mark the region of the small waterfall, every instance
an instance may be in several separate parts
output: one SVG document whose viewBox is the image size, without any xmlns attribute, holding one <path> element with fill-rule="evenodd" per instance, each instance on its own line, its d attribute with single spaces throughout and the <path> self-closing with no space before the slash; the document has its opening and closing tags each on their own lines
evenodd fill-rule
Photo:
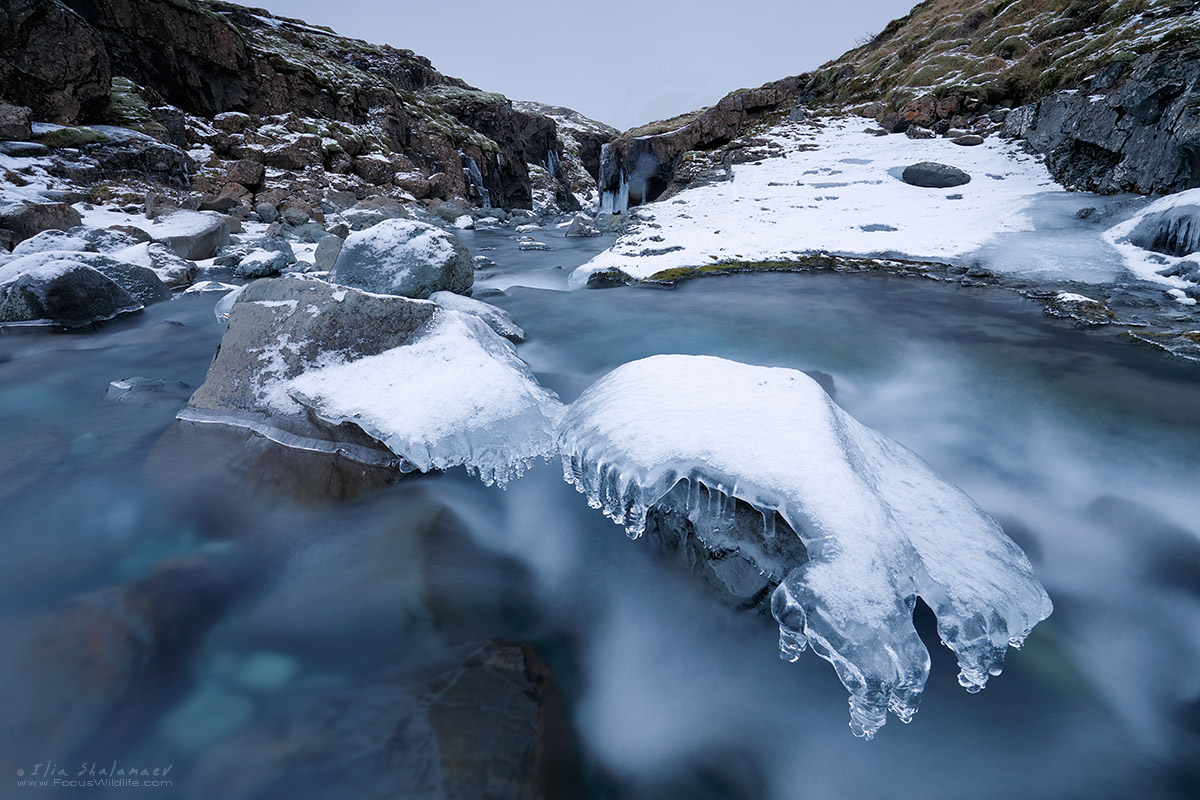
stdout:
<svg viewBox="0 0 1200 800">
<path fill-rule="evenodd" d="M 623 213 L 627 211 L 629 204 L 629 185 L 628 180 L 620 166 L 615 149 L 611 143 L 602 144 L 601 153 L 598 186 L 600 193 L 600 213 Z M 609 188 L 615 185 L 616 189 Z"/>
<path fill-rule="evenodd" d="M 560 162 L 559 156 L 555 150 L 551 149 L 547 153 L 545 165 L 551 177 L 557 179 Z"/>
<path fill-rule="evenodd" d="M 460 150 L 459 155 L 462 162 L 464 178 L 475 191 L 480 199 L 481 206 L 485 208 L 492 207 L 490 192 L 485 186 L 480 168 L 474 159 Z"/>
</svg>

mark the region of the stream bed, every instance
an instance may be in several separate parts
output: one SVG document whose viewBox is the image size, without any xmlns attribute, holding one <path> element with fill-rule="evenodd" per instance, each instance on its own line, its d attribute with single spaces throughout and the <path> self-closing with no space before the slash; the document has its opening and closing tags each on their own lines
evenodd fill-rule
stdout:
<svg viewBox="0 0 1200 800">
<path fill-rule="evenodd" d="M 9 771 L 60 762 L 74 777 L 80 761 L 172 766 L 173 785 L 159 796 L 198 798 L 436 797 L 439 776 L 427 773 L 421 729 L 394 724 L 407 705 L 436 706 L 438 671 L 481 641 L 523 645 L 550 675 L 543 691 L 544 777 L 549 796 L 615 798 L 811 798 L 1195 797 L 1200 778 L 1200 365 L 1044 317 L 1040 306 L 1014 293 L 872 274 L 768 274 L 702 278 L 671 289 L 632 287 L 566 292 L 566 274 L 612 241 L 610 236 L 525 253 L 501 232 L 464 233 L 470 248 L 499 262 L 477 275 L 477 295 L 507 310 L 528 334 L 518 351 L 542 383 L 568 402 L 604 373 L 628 361 L 659 353 L 704 354 L 807 371 L 855 418 L 910 447 L 977 501 L 1029 555 L 1056 608 L 982 694 L 966 694 L 927 609 L 919 608 L 916 625 L 934 660 L 922 707 L 911 725 L 889 724 L 869 744 L 850 736 L 845 694 L 828 663 L 810 654 L 791 665 L 779 660 L 771 617 L 731 611 L 645 541 L 631 541 L 563 481 L 560 464 L 541 464 L 505 490 L 485 487 L 460 470 L 399 480 L 289 452 L 243 433 L 189 429 L 173 419 L 206 372 L 222 332 L 211 311 L 220 294 L 186 294 L 83 335 L 15 328 L 0 333 L 0 623 L 11 646 L 0 664 Z M 122 619 L 129 631 L 87 647 Z"/>
</svg>

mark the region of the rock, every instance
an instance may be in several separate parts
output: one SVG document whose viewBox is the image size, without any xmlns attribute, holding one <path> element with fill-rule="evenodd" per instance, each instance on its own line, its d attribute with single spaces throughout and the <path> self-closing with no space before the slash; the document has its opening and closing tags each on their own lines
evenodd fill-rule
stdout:
<svg viewBox="0 0 1200 800">
<path fill-rule="evenodd" d="M 0 750 L 23 761 L 45 751 L 68 753 L 122 728 L 121 709 L 136 705 L 147 687 L 187 677 L 178 673 L 211 626 L 220 620 L 236 591 L 230 568 L 193 558 L 179 558 L 161 563 L 149 576 L 137 582 L 104 588 L 75 598 L 52 611 L 7 623 L 0 672 L 8 685 L 24 686 L 26 691 L 13 695 L 5 709 L 11 724 L 0 730 Z"/>
<path fill-rule="evenodd" d="M 352 230 L 359 231 L 369 228 L 387 219 L 408 219 L 410 215 L 403 205 L 394 199 L 384 196 L 374 196 L 355 203 L 351 208 L 342 212 L 342 217 Z"/>
<path fill-rule="evenodd" d="M 37 142 L 25 141 L 0 141 L 0 154 L 18 158 L 34 158 L 48 155 L 50 152 L 49 148 L 42 144 Z"/>
<path fill-rule="evenodd" d="M 374 185 L 379 186 L 389 183 L 393 178 L 395 171 L 390 160 L 383 156 L 374 154 L 369 154 L 354 159 L 353 172 L 364 180 Z"/>
<path fill-rule="evenodd" d="M 292 141 L 270 147 L 264 151 L 263 163 L 267 166 L 293 171 L 299 171 L 311 167 L 317 167 L 323 164 L 323 157 L 320 137 L 309 134 L 303 134 L 295 137 Z"/>
<path fill-rule="evenodd" d="M 394 176 L 392 182 L 398 188 L 410 194 L 416 199 L 420 200 L 430 196 L 431 186 L 429 179 L 418 172 L 400 172 Z"/>
<path fill-rule="evenodd" d="M 1101 302 L 1085 296 L 1066 292 L 1060 292 L 1048 301 L 1043 312 L 1048 316 L 1072 319 L 1079 323 L 1090 325 L 1105 325 L 1117 321 L 1117 316 L 1108 306 Z"/>
<path fill-rule="evenodd" d="M 110 319 L 121 313 L 139 310 L 144 306 L 113 281 L 86 265 L 70 261 L 50 261 L 7 282 L 0 278 L 0 322 L 19 322 L 48 320 L 66 327 L 79 327 Z M 0 276 L 6 275 L 12 265 L 0 269 Z"/>
<path fill-rule="evenodd" d="M 265 178 L 265 166 L 258 162 L 246 159 L 238 159 L 230 168 L 226 174 L 226 181 L 238 184 L 251 191 L 257 191 L 262 185 Z"/>
<path fill-rule="evenodd" d="M 344 239 L 336 235 L 331 235 L 322 239 L 318 244 L 314 254 L 314 266 L 317 271 L 328 271 L 332 269 L 344 245 Z"/>
<path fill-rule="evenodd" d="M 11 105 L 0 101 L 0 140 L 17 140 L 24 141 L 32 138 L 32 112 L 28 107 Z"/>
<path fill-rule="evenodd" d="M 1166 210 L 1143 214 L 1128 236 L 1130 242 L 1144 249 L 1172 256 L 1185 256 L 1200 251 L 1200 196 L 1196 203 L 1180 203 Z"/>
<path fill-rule="evenodd" d="M 1077 91 L 1056 92 L 1033 104 L 1014 109 L 1005 117 L 1003 129 L 1006 136 L 1024 138 L 1034 151 L 1046 154 L 1046 163 L 1055 179 L 1068 187 L 1108 194 L 1127 191 L 1143 193 L 1170 193 L 1200 187 L 1200 117 L 1195 112 L 1196 97 L 1200 95 L 1200 49 L 1193 46 L 1152 51 L 1129 63 L 1117 61 L 1099 70 Z"/>
<path fill-rule="evenodd" d="M 75 148 L 80 148 L 87 145 L 108 143 L 110 140 L 108 136 L 102 132 L 84 127 L 57 127 L 36 137 L 39 142 L 52 149 Z"/>
<path fill-rule="evenodd" d="M 232 111 L 227 111 L 215 115 L 212 120 L 214 126 L 220 130 L 230 133 L 242 133 L 252 126 L 252 119 L 248 114 Z"/>
<path fill-rule="evenodd" d="M 170 293 L 153 270 L 145 266 L 101 253 L 61 251 L 44 251 L 18 256 L 0 268 L 0 282 L 7 281 L 21 274 L 41 270 L 50 264 L 64 261 L 89 267 L 115 283 L 140 303 L 147 305 L 169 299 Z"/>
<path fill-rule="evenodd" d="M 113 254 L 115 258 L 151 269 L 168 289 L 191 285 L 197 274 L 197 267 L 193 262 L 180 258 L 166 245 L 156 242 L 144 242 Z"/>
<path fill-rule="evenodd" d="M 977 135 L 963 135 L 951 139 L 952 143 L 962 146 L 975 146 L 983 144 L 984 138 Z"/>
<path fill-rule="evenodd" d="M 12 250 L 13 255 L 17 256 L 50 251 L 85 251 L 89 249 L 89 242 L 80 236 L 73 235 L 63 231 L 54 229 L 41 232 L 17 244 Z"/>
<path fill-rule="evenodd" d="M 255 210 L 261 221 L 268 224 L 274 222 L 279 216 L 277 208 L 273 204 L 266 202 L 260 202 L 255 206 Z"/>
<path fill-rule="evenodd" d="M 365 293 L 295 276 L 250 283 L 238 296 L 229 317 L 229 326 L 204 383 L 190 399 L 189 409 L 238 415 L 254 423 L 261 423 L 311 439 L 345 442 L 362 450 L 348 449 L 367 463 L 391 463 L 395 458 L 354 426 L 328 426 L 318 429 L 312 419 L 297 406 L 290 414 L 269 404 L 268 385 L 303 374 L 321 358 L 331 356 L 352 359 L 378 354 L 403 344 L 433 315 L 436 305 L 402 298 Z M 271 348 L 279 353 L 278 363 L 264 373 L 263 353 L 273 343 L 296 342 L 297 346 Z M 320 314 L 288 313 L 289 309 L 313 305 L 320 310 Z"/>
<path fill-rule="evenodd" d="M 337 237 L 344 240 L 350 233 L 350 229 L 348 225 L 343 222 L 340 222 L 329 226 L 326 230 L 330 235 Z"/>
<path fill-rule="evenodd" d="M 906 128 L 904 132 L 907 137 L 911 139 L 932 139 L 937 137 L 935 131 L 919 126 L 911 125 Z"/>
<path fill-rule="evenodd" d="M 955 167 L 935 162 L 920 162 L 905 168 L 902 175 L 904 182 L 916 186 L 930 188 L 948 188 L 968 184 L 971 179 L 967 173 Z"/>
<path fill-rule="evenodd" d="M 432 292 L 445 290 L 462 294 L 469 291 L 473 282 L 473 268 L 467 248 L 453 235 L 434 226 L 412 220 L 392 219 L 383 222 L 367 230 L 352 234 L 347 238 L 331 272 L 330 279 L 338 283 L 374 292 L 426 299 Z"/>
<path fill-rule="evenodd" d="M 288 259 L 287 255 L 281 252 L 270 252 L 262 249 L 252 251 L 242 258 L 234 269 L 234 275 L 244 279 L 253 279 L 276 276 L 289 266 L 293 262 Z"/>
<path fill-rule="evenodd" d="M 126 231 L 109 228 L 88 228 L 80 226 L 67 232 L 71 235 L 80 238 L 86 243 L 85 250 L 93 252 L 106 253 L 115 253 L 135 245 L 148 239 L 144 232 L 139 230 L 140 237 Z"/>
<path fill-rule="evenodd" d="M 191 260 L 200 260 L 212 257 L 218 248 L 228 244 L 230 233 L 229 226 L 225 219 L 216 214 L 181 210 L 163 217 L 158 218 L 148 231 L 153 240 L 168 245 L 179 257 Z"/>
<path fill-rule="evenodd" d="M 595 220 L 583 214 L 577 214 L 568 227 L 564 235 L 567 237 L 593 237 L 600 236 L 603 234 L 595 224 Z"/>
<path fill-rule="evenodd" d="M 452 292 L 440 291 L 430 295 L 429 299 L 443 308 L 473 315 L 481 319 L 496 333 L 514 342 L 524 341 L 525 334 L 506 311 L 490 304 Z"/>
<path fill-rule="evenodd" d="M 527 236 L 522 236 L 518 241 L 518 249 L 524 251 L 548 251 L 552 249 L 549 245 Z"/>
<path fill-rule="evenodd" d="M 80 225 L 82 221 L 80 214 L 74 208 L 64 203 L 33 203 L 26 200 L 16 204 L 0 206 L 0 227 L 13 231 L 19 241 L 26 239 L 46 230 L 56 229 L 64 231 Z"/>
<path fill-rule="evenodd" d="M 291 206 L 282 210 L 281 215 L 284 222 L 290 225 L 298 227 L 305 224 L 309 219 L 309 214 L 302 209 L 294 206 Z"/>
<path fill-rule="evenodd" d="M 11 103 L 30 108 L 35 119 L 65 124 L 85 119 L 98 119 L 108 104 L 112 74 L 108 54 L 100 35 L 75 13 L 60 3 L 43 0 L 6 0 L 0 7 L 0 96 Z"/>
</svg>

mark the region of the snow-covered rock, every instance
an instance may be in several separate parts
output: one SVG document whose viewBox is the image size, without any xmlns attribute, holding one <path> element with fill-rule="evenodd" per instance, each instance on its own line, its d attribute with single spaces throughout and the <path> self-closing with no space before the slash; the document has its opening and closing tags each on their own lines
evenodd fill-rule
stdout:
<svg viewBox="0 0 1200 800">
<path fill-rule="evenodd" d="M 573 219 L 565 231 L 564 236 L 569 237 L 592 237 L 601 236 L 602 232 L 596 227 L 594 219 L 582 214 L 577 214 Z"/>
<path fill-rule="evenodd" d="M 442 291 L 431 294 L 429 299 L 442 308 L 475 316 L 487 324 L 493 331 L 511 341 L 518 342 L 524 340 L 524 332 L 506 311 L 488 303 L 451 292 Z"/>
<path fill-rule="evenodd" d="M 153 240 L 168 245 L 179 257 L 191 260 L 200 260 L 212 257 L 217 249 L 229 243 L 230 229 L 224 218 L 215 213 L 181 210 L 156 219 L 146 228 Z"/>
<path fill-rule="evenodd" d="M 566 478 L 633 537 L 642 534 L 648 510 L 682 482 L 687 485 L 686 506 L 719 517 L 732 513 L 734 497 L 758 509 L 763 516 L 760 541 L 737 542 L 759 571 L 783 580 L 772 599 L 783 657 L 794 661 L 807 644 L 832 663 L 850 694 L 852 729 L 868 739 L 885 722 L 888 709 L 907 722 L 915 712 L 930 666 L 929 655 L 913 628 L 912 616 L 918 595 L 936 612 L 941 639 L 958 655 L 961 685 L 974 692 L 1001 669 L 1008 645 L 1019 646 L 1035 624 L 1049 615 L 1052 607 L 1027 558 L 992 518 L 911 451 L 849 417 L 809 376 L 794 370 L 757 367 L 706 356 L 656 356 L 621 366 L 592 385 L 568 409 L 558 434 Z M 768 546 L 781 531 L 776 514 L 801 538 L 807 561 L 787 564 L 788 550 Z"/>
<path fill-rule="evenodd" d="M 27 273 L 34 273 L 50 264 L 65 262 L 85 266 L 94 270 L 115 283 L 143 306 L 169 299 L 170 292 L 154 271 L 138 264 L 121 260 L 105 254 L 85 252 L 61 251 L 44 251 L 18 257 L 0 267 L 0 285 L 10 282 Z M 72 281 L 71 285 L 82 287 L 92 285 L 85 281 Z"/>
<path fill-rule="evenodd" d="M 463 465 L 489 483 L 502 483 L 522 473 L 531 460 L 554 452 L 554 428 L 561 408 L 555 396 L 538 385 L 513 348 L 477 316 L 443 308 L 432 302 L 365 292 L 309 278 L 292 276 L 250 284 L 232 296 L 228 329 L 206 379 L 179 418 L 192 422 L 225 424 L 249 428 L 288 446 L 340 454 L 363 463 L 427 470 Z"/>
<path fill-rule="evenodd" d="M 79 327 L 110 319 L 122 313 L 140 310 L 144 306 L 113 281 L 87 265 L 75 261 L 49 260 L 11 276 L 0 274 L 0 322 L 41 322 L 73 327 Z"/>
<path fill-rule="evenodd" d="M 235 276 L 246 279 L 254 279 L 279 275 L 285 269 L 294 261 L 294 257 L 289 259 L 288 255 L 284 252 L 255 249 L 242 258 L 234 269 Z"/>
<path fill-rule="evenodd" d="M 345 241 L 329 276 L 334 282 L 373 292 L 425 299 L 433 292 L 442 290 L 464 293 L 470 290 L 473 282 L 473 267 L 468 249 L 452 234 L 430 224 L 407 219 L 388 219 L 366 230 L 351 234 Z"/>
</svg>

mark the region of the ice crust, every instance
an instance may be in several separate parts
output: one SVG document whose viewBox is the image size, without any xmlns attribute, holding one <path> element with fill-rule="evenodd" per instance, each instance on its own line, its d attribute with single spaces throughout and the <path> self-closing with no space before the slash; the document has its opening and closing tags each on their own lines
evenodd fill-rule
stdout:
<svg viewBox="0 0 1200 800">
<path fill-rule="evenodd" d="M 511 344 L 473 314 L 440 308 L 411 342 L 378 354 L 312 369 L 287 382 L 278 390 L 333 424 L 351 421 L 422 472 L 462 465 L 488 484 L 504 484 L 523 473 L 538 457 L 551 457 L 555 451 L 555 431 L 562 409 L 556 395 L 540 386 Z"/>
<path fill-rule="evenodd" d="M 961 685 L 974 693 L 1001 670 L 1008 645 L 1019 647 L 1034 625 L 1053 609 L 1026 556 L 982 509 L 907 448 L 857 422 L 837 406 L 812 378 L 795 370 L 751 366 L 708 356 L 656 356 L 623 365 L 596 382 L 568 407 L 558 432 L 565 478 L 634 538 L 643 533 L 647 511 L 681 481 L 687 481 L 689 510 L 703 502 L 709 515 L 730 512 L 736 497 L 763 511 L 764 535 L 774 535 L 774 513 L 778 513 L 802 539 L 810 559 L 803 564 L 756 565 L 786 576 L 772 597 L 772 610 L 779 624 L 781 656 L 794 661 L 807 645 L 831 663 L 850 694 L 851 729 L 868 740 L 885 722 L 888 709 L 906 723 L 915 712 L 930 668 L 930 656 L 913 627 L 912 617 L 918 595 L 936 612 L 940 637 L 958 656 Z"/>
</svg>

